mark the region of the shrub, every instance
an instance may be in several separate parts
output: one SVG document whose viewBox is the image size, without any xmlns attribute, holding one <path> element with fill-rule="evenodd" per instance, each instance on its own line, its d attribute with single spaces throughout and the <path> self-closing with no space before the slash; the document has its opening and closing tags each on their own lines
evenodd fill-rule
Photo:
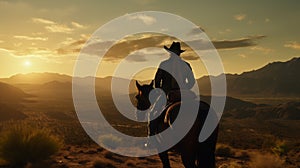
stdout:
<svg viewBox="0 0 300 168">
<path fill-rule="evenodd" d="M 232 147 L 229 146 L 224 144 L 219 144 L 221 145 L 217 145 L 216 154 L 217 156 L 224 157 L 232 157 L 236 154 L 235 153 L 232 148 Z"/>
<path fill-rule="evenodd" d="M 282 160 L 277 156 L 273 154 L 267 153 L 264 154 L 260 153 L 256 153 L 254 154 L 253 155 L 251 159 L 250 166 L 250 167 L 257 168 L 280 168 L 284 167 L 284 161 Z"/>
<path fill-rule="evenodd" d="M 272 152 L 278 156 L 282 156 L 287 154 L 289 151 L 290 150 L 286 142 L 284 141 L 277 141 L 273 148 L 272 147 Z"/>
<path fill-rule="evenodd" d="M 0 146 L 0 157 L 2 158 L 14 166 L 22 167 L 29 163 L 33 163 L 41 161 L 49 158 L 50 156 L 58 151 L 61 144 L 59 140 L 55 137 L 50 134 L 49 131 L 41 129 L 35 129 L 31 127 L 21 126 L 23 125 L 14 126 L 1 137 Z"/>
</svg>

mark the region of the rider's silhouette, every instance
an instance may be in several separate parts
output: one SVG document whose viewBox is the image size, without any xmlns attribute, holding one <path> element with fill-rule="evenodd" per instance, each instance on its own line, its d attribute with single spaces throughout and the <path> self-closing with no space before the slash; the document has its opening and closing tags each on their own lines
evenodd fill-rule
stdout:
<svg viewBox="0 0 300 168">
<path fill-rule="evenodd" d="M 170 94 L 176 92 L 180 90 L 189 90 L 194 86 L 195 82 L 194 73 L 193 75 L 192 69 L 189 63 L 186 62 L 180 58 L 180 54 L 186 50 L 181 50 L 181 47 L 179 42 L 173 42 L 171 46 L 169 48 L 165 46 L 164 47 L 170 54 L 170 58 L 164 61 L 160 64 L 155 76 L 155 87 L 157 88 L 161 88 L 169 98 L 169 99 L 173 99 L 172 98 Z"/>
<path fill-rule="evenodd" d="M 170 58 L 164 61 L 160 64 L 155 76 L 155 87 L 157 88 L 161 88 L 165 93 L 166 96 L 167 94 L 168 102 L 171 103 L 177 101 L 179 101 L 182 94 L 182 92 L 188 91 L 189 90 L 194 86 L 195 82 L 194 73 L 193 75 L 192 69 L 189 63 L 186 62 L 180 58 L 180 54 L 184 52 L 186 50 L 182 50 L 179 42 L 173 42 L 171 46 L 170 47 L 164 46 L 164 47 L 170 54 Z M 149 135 L 153 135 L 156 133 L 156 129 L 157 123 L 155 123 L 155 120 L 151 120 L 149 124 Z M 185 92 L 191 95 L 192 95 L 191 92 Z"/>
</svg>

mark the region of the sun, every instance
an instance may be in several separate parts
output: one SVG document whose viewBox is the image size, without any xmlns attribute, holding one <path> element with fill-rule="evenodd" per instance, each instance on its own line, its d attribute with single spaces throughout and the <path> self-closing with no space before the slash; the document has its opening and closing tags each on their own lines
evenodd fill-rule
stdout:
<svg viewBox="0 0 300 168">
<path fill-rule="evenodd" d="M 28 60 L 27 60 L 22 64 L 26 67 L 29 67 L 33 64 Z"/>
</svg>

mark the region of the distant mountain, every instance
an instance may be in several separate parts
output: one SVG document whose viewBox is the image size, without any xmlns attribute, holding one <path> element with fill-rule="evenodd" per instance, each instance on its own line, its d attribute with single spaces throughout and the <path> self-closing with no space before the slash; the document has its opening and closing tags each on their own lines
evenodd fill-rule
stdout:
<svg viewBox="0 0 300 168">
<path fill-rule="evenodd" d="M 0 94 L 1 92 L 0 98 L 0 102 L 17 102 L 21 101 L 21 100 L 29 95 L 27 94 L 22 90 L 16 87 L 9 84 L 4 83 L 0 82 Z"/>
<path fill-rule="evenodd" d="M 67 89 L 71 90 L 72 86 L 72 83 L 70 82 L 62 82 L 54 80 L 55 81 L 47 82 L 45 83 L 40 86 L 40 88 L 52 90 L 50 89 Z"/>
<path fill-rule="evenodd" d="M 238 75 L 234 74 L 227 74 L 227 83 L 228 95 L 233 96 L 239 97 L 246 96 L 255 96 L 264 97 L 273 96 L 300 97 L 300 58 L 294 58 L 286 62 L 276 62 L 270 63 L 260 69 L 242 73 Z M 202 94 L 210 94 L 210 84 L 209 77 L 205 76 L 197 80 Z M 212 77 L 217 79 L 219 77 Z"/>
<path fill-rule="evenodd" d="M 282 97 L 300 97 L 300 58 L 294 58 L 290 60 L 285 62 L 276 62 L 270 63 L 263 67 L 259 69 L 247 72 L 240 74 L 226 74 L 227 82 L 227 87 L 228 95 L 234 97 L 248 97 L 246 96 L 265 97 L 273 96 Z M 9 78 L 0 78 L 0 81 L 5 82 L 11 84 L 44 84 L 48 83 L 48 85 L 59 85 L 59 83 L 72 83 L 72 77 L 67 75 L 60 74 L 54 73 L 31 73 L 29 74 L 21 74 L 15 75 Z M 107 77 L 105 78 L 96 78 L 96 90 L 100 90 L 104 92 L 107 92 L 111 90 L 111 81 L 112 77 Z M 197 80 L 200 89 L 200 93 L 204 95 L 210 95 L 211 90 L 209 76 L 205 76 Z M 133 80 L 123 79 L 119 78 L 117 83 L 124 84 L 130 81 L 129 93 L 132 93 L 136 91 L 135 85 Z M 115 91 L 119 92 L 124 91 L 116 87 Z M 219 77 L 210 76 L 218 81 Z M 54 81 L 54 83 L 50 83 Z"/>
<path fill-rule="evenodd" d="M 285 119 L 298 120 L 300 120 L 300 102 L 290 102 L 282 104 L 281 104 L 277 106 L 274 110 L 278 115 L 278 117 Z"/>
<path fill-rule="evenodd" d="M 235 118 L 240 119 L 247 118 L 270 119 L 275 119 L 300 120 L 300 106 L 299 102 L 291 102 L 274 106 L 257 104 L 231 97 L 227 95 L 223 118 Z M 51 81 L 43 84 L 22 84 L 16 86 L 24 87 L 25 91 L 35 96 L 39 99 L 45 100 L 66 101 L 72 100 L 72 83 L 70 82 Z M 96 78 L 96 92 L 97 98 L 103 110 L 111 115 L 115 115 L 117 111 L 114 105 L 111 94 L 110 90 L 111 82 L 111 77 L 105 78 Z M 27 95 L 22 90 L 8 84 L 0 83 L 0 91 L 6 96 L 11 96 L 11 98 L 4 98 L 4 96 L 0 97 L 8 102 L 15 102 L 12 100 L 21 98 Z M 18 109 L 12 109 L 11 105 L 7 106 L 6 104 L 1 104 L 0 100 L 0 115 L 3 119 L 11 117 L 20 119 L 26 117 L 21 113 L 18 114 Z M 134 102 L 134 93 L 135 86 L 133 81 L 129 81 L 130 87 L 129 87 L 132 92 L 130 94 L 131 101 Z M 211 98 L 210 96 L 201 96 L 201 100 L 209 103 Z M 118 79 L 122 85 L 129 80 L 124 79 Z M 127 95 L 120 94 L 121 98 Z M 121 91 L 117 89 L 116 92 Z M 6 113 L 8 109 L 9 113 Z M 80 80 L 85 80 L 81 78 Z"/>
<path fill-rule="evenodd" d="M 52 81 L 65 82 L 70 82 L 72 81 L 72 77 L 71 76 L 55 73 L 50 73 L 47 72 L 43 73 L 35 73 L 23 74 L 19 74 L 12 76 L 8 78 L 0 78 L 0 81 L 5 82 L 11 84 L 40 84 L 47 83 Z"/>
<path fill-rule="evenodd" d="M 0 122 L 13 119 L 14 120 L 22 119 L 26 118 L 26 115 L 25 114 L 21 112 L 22 107 L 21 103 L 24 99 L 25 98 L 29 96 L 29 95 L 25 93 L 25 92 L 18 88 L 8 84 L 0 82 Z"/>
<path fill-rule="evenodd" d="M 29 84 L 41 85 L 41 87 L 45 89 L 47 88 L 51 89 L 58 88 L 67 88 L 71 89 L 72 83 L 72 76 L 64 75 L 65 74 L 51 73 L 46 72 L 44 73 L 39 73 L 19 74 L 15 75 L 8 78 L 0 78 L 0 82 L 3 82 L 18 86 L 22 88 L 22 87 L 26 88 Z M 105 78 L 96 77 L 95 82 L 96 90 L 99 90 L 107 92 L 112 90 L 111 89 L 112 77 L 103 77 Z M 129 90 L 130 93 L 136 91 L 135 85 L 134 81 L 131 81 L 127 79 L 119 78 L 115 78 L 117 83 L 117 86 L 120 84 L 130 83 Z M 86 77 L 84 78 L 78 78 L 80 82 L 83 82 L 80 84 L 86 84 L 85 80 L 92 78 L 90 77 Z M 119 90 L 119 87 L 116 86 L 115 91 L 120 92 L 124 90 Z"/>
<path fill-rule="evenodd" d="M 251 112 L 255 118 L 264 120 L 269 119 L 275 119 L 294 120 L 300 120 L 300 102 L 286 102 L 288 103 L 283 103 L 278 105 L 270 106 L 262 106 L 260 107 L 258 106 L 255 108 L 250 109 Z"/>
</svg>

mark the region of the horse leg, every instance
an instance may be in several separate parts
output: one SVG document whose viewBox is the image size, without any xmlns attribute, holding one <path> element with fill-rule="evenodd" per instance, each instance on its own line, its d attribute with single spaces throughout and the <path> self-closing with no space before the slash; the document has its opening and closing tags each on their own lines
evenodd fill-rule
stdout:
<svg viewBox="0 0 300 168">
<path fill-rule="evenodd" d="M 168 154 L 168 151 L 163 151 L 165 152 L 159 153 L 159 156 L 162 162 L 163 166 L 163 168 L 171 168 L 170 165 Z"/>
<path fill-rule="evenodd" d="M 214 168 L 216 167 L 215 154 L 217 140 L 218 132 L 218 126 L 217 128 L 209 138 L 204 142 L 199 144 L 198 154 L 197 158 L 198 162 L 198 168 Z"/>
<path fill-rule="evenodd" d="M 183 152 L 182 154 L 181 152 L 181 156 L 182 162 L 185 168 L 196 168 L 195 161 L 195 157 L 196 159 L 195 155 L 192 154 L 187 152 Z"/>
<path fill-rule="evenodd" d="M 205 147 L 198 150 L 201 150 L 198 154 L 197 158 L 198 162 L 198 163 L 197 167 L 200 168 L 213 168 L 217 167 L 215 165 L 215 154 L 214 150 L 208 149 L 204 149 L 208 147 Z"/>
</svg>

